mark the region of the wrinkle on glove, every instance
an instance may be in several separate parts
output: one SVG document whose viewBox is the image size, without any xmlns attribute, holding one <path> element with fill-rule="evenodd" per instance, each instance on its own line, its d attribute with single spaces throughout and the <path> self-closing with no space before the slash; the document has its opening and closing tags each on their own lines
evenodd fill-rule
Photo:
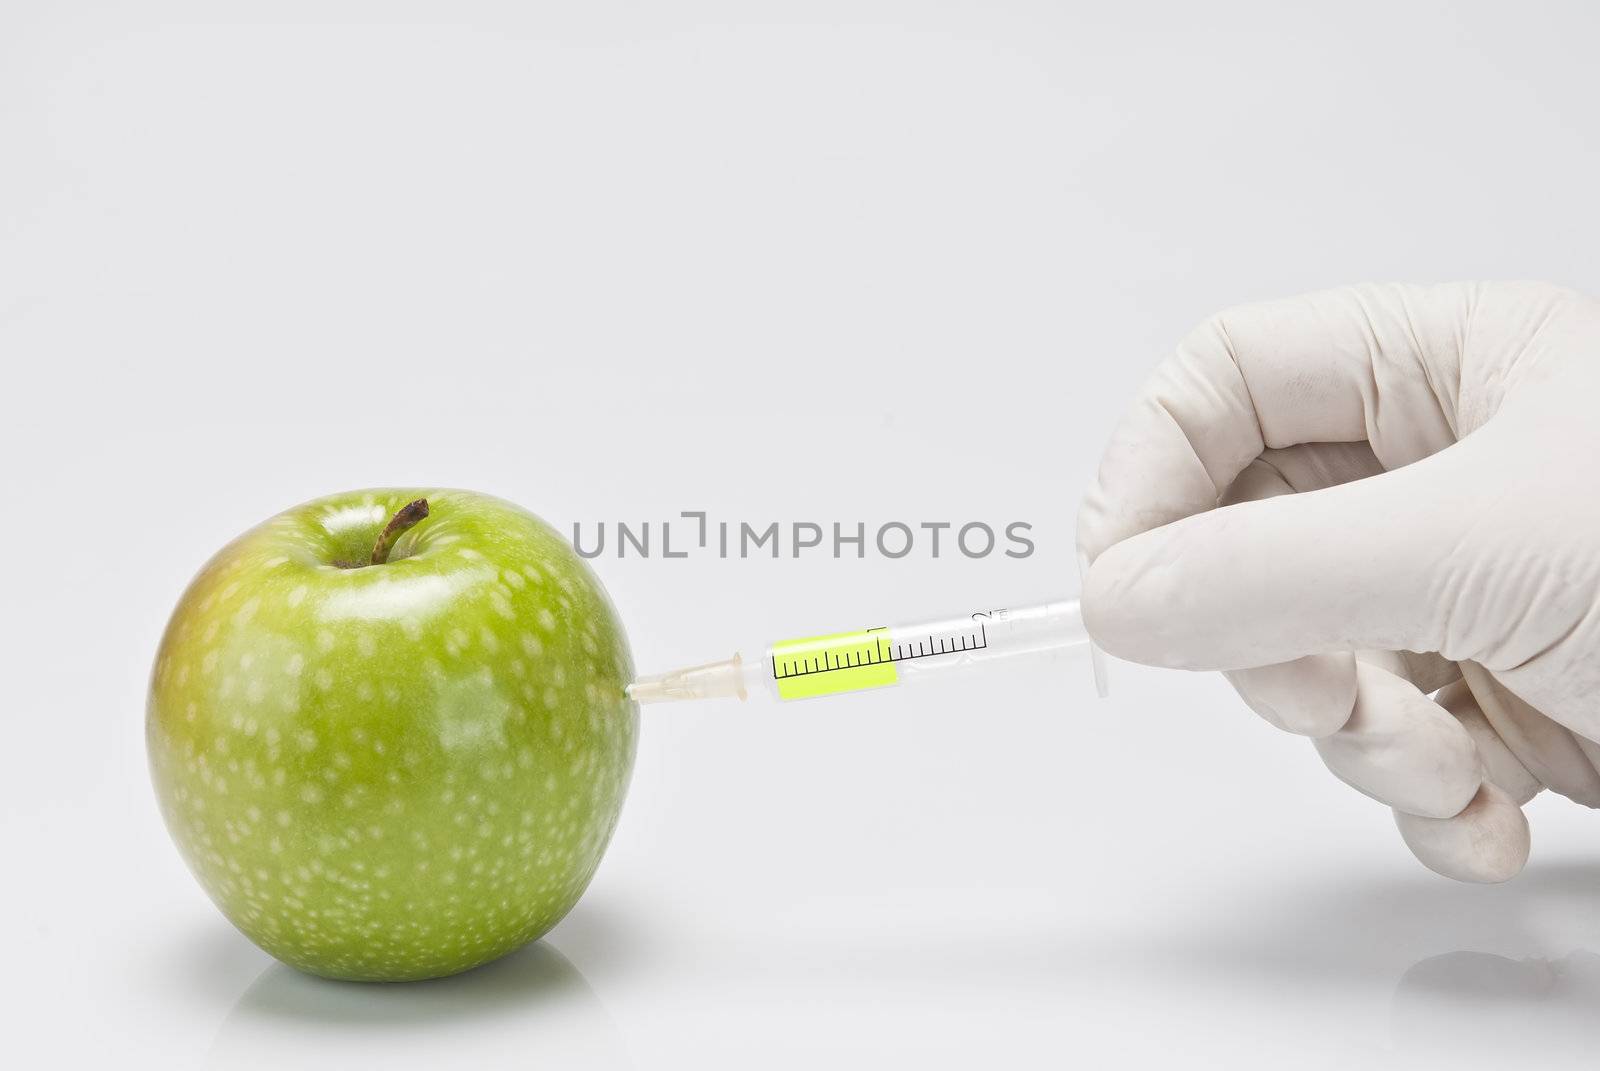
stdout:
<svg viewBox="0 0 1600 1071">
<path fill-rule="evenodd" d="M 1462 667 L 1464 678 L 1485 720 L 1535 780 L 1545 787 L 1588 807 L 1600 807 L 1600 773 L 1596 769 L 1595 745 L 1541 714 L 1508 690 L 1481 666 L 1472 662 L 1463 662 Z"/>
</svg>

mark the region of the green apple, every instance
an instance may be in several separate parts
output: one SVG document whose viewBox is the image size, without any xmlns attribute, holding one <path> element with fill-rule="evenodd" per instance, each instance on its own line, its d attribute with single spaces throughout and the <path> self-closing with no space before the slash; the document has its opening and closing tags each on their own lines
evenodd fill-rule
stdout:
<svg viewBox="0 0 1600 1071">
<path fill-rule="evenodd" d="M 569 545 L 546 523 L 506 501 L 459 490 L 372 490 L 318 499 L 276 516 L 227 545 L 197 575 L 173 613 L 155 662 L 147 714 L 147 740 L 154 782 L 165 821 L 188 864 L 224 914 L 261 948 L 299 969 L 341 979 L 400 980 L 448 975 L 487 962 L 544 934 L 571 908 L 589 883 L 617 820 L 634 758 L 638 713 L 624 691 L 633 671 L 622 627 L 599 582 Z"/>
</svg>

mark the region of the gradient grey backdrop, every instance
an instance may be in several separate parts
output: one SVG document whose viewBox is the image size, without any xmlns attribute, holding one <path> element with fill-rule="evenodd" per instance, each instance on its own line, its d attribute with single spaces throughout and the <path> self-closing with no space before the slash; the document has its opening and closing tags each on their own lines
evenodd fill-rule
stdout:
<svg viewBox="0 0 1600 1071">
<path fill-rule="evenodd" d="M 668 1067 L 953 1066 L 1471 1066 L 1529 1046 L 1544 1067 L 1600 1038 L 1600 821 L 1559 800 L 1534 803 L 1534 860 L 1518 882 L 1498 890 L 1451 886 L 1411 861 L 1383 808 L 1334 783 L 1306 744 L 1260 725 L 1217 679 L 1118 667 L 1113 699 L 1097 703 L 1081 676 L 1044 673 L 781 709 L 651 709 L 623 825 L 587 898 L 542 947 L 461 981 L 401 991 L 328 986 L 271 964 L 213 911 L 169 845 L 146 784 L 141 728 L 145 673 L 166 614 L 195 567 L 234 533 L 299 499 L 384 482 L 462 484 L 517 499 L 556 523 L 659 519 L 689 508 L 751 520 L 1031 520 L 1040 551 L 1026 561 L 597 561 L 644 669 L 721 656 L 742 642 L 1058 594 L 1075 588 L 1071 518 L 1106 431 L 1141 379 L 1193 322 L 1223 305 L 1352 281 L 1532 276 L 1599 290 L 1596 17 L 1587 3 L 1104 4 L 992 2 L 88 3 L 0 1 L 0 554 L 7 693 L 0 761 L 0 915 L 5 922 L 0 1063 L 99 1058 L 127 1065 L 429 1063 Z"/>
</svg>

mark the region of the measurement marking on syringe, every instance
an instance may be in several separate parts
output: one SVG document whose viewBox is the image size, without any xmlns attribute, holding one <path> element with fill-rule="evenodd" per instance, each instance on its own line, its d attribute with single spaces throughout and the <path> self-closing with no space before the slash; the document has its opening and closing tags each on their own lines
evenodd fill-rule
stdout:
<svg viewBox="0 0 1600 1071">
<path fill-rule="evenodd" d="M 818 642 L 830 648 L 817 653 L 780 658 L 775 649 L 771 657 L 772 672 L 775 680 L 782 681 L 802 677 L 938 656 L 987 649 L 986 625 L 980 620 L 976 630 L 965 631 L 956 637 L 931 635 L 913 641 L 909 639 L 892 643 L 885 655 L 882 636 L 873 636 L 871 646 L 864 642 L 866 636 L 885 629 L 868 629 L 866 633 L 846 634 L 843 644 L 836 638 L 826 638 Z"/>
<path fill-rule="evenodd" d="M 1056 654 L 1074 648 L 1085 648 L 1094 656 L 1076 601 L 1063 600 L 1018 608 L 993 608 L 962 616 L 774 642 L 751 660 L 736 653 L 732 658 L 638 678 L 628 688 L 629 697 L 639 703 L 738 696 L 741 700 L 753 692 L 772 693 L 782 701 L 878 689 L 913 679 L 951 679 L 973 671 L 1021 665 L 1008 660 L 1015 656 Z M 991 638 L 987 625 L 997 625 Z"/>
</svg>

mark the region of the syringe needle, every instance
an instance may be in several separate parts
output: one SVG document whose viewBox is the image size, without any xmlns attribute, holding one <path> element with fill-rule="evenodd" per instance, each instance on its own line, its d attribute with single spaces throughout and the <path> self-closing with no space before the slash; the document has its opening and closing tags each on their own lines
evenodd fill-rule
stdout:
<svg viewBox="0 0 1600 1071">
<path fill-rule="evenodd" d="M 629 698 L 641 703 L 732 697 L 745 700 L 748 693 L 745 680 L 745 665 L 737 652 L 733 657 L 721 661 L 641 677 L 627 687 Z"/>
</svg>

